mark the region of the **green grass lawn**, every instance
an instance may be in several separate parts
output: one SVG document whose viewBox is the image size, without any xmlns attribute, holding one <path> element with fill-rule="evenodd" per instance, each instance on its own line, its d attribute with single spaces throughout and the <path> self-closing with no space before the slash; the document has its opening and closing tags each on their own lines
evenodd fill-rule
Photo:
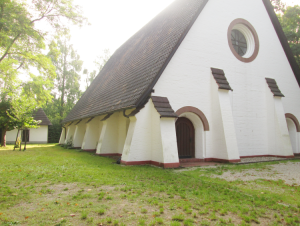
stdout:
<svg viewBox="0 0 300 226">
<path fill-rule="evenodd" d="M 109 158 L 100 157 L 76 150 L 72 150 L 49 144 L 50 145 L 28 145 L 27 151 L 12 151 L 12 146 L 0 149 L 0 225 L 163 225 L 257 225 L 299 225 L 300 205 L 300 187 L 287 185 L 282 181 L 257 180 L 246 183 L 242 181 L 228 182 L 224 180 L 210 177 L 215 174 L 221 174 L 227 170 L 238 171 L 245 169 L 254 168 L 263 170 L 271 163 L 232 166 L 228 164 L 215 168 L 200 168 L 192 171 L 166 170 L 149 166 L 124 166 L 115 164 L 115 161 Z"/>
</svg>

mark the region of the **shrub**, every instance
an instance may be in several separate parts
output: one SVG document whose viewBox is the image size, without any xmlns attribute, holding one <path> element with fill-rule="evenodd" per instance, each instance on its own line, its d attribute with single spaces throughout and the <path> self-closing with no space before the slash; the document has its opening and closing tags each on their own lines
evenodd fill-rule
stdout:
<svg viewBox="0 0 300 226">
<path fill-rule="evenodd" d="M 172 217 L 172 220 L 175 221 L 181 221 L 179 222 L 184 221 L 184 216 L 182 215 L 176 215 Z"/>
<path fill-rule="evenodd" d="M 82 212 L 81 215 L 81 219 L 83 220 L 87 219 L 87 215 L 89 215 L 85 212 Z"/>
<path fill-rule="evenodd" d="M 105 214 L 105 210 L 104 209 L 100 209 L 99 211 L 98 209 L 98 214 L 100 215 L 104 215 Z"/>
</svg>

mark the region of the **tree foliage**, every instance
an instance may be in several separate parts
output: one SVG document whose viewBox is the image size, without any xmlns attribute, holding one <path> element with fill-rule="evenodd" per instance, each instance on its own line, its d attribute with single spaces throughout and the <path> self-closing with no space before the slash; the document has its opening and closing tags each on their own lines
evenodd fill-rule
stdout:
<svg viewBox="0 0 300 226">
<path fill-rule="evenodd" d="M 0 105 L 0 128 L 4 137 L 7 131 L 20 126 L 32 126 L 31 116 L 32 110 L 46 105 L 52 98 L 51 92 L 54 88 L 53 83 L 56 76 L 56 70 L 52 60 L 59 57 L 60 53 L 53 42 L 49 42 L 54 35 L 63 35 L 68 33 L 70 23 L 81 26 L 87 21 L 82 15 L 81 8 L 73 3 L 73 0 L 0 0 Z M 23 82 L 17 79 L 20 73 L 29 75 L 29 81 Z M 45 53 L 47 45 L 53 59 L 51 59 Z M 5 139 L 0 143 L 5 146 Z M 20 96 L 17 98 L 16 93 Z"/>
<path fill-rule="evenodd" d="M 65 117 L 66 117 L 66 113 L 70 111 L 81 96 L 82 92 L 80 90 L 80 81 L 81 77 L 80 73 L 82 70 L 83 61 L 81 60 L 79 55 L 70 43 L 70 36 L 66 36 L 57 39 L 55 44 L 57 49 L 60 53 L 58 57 L 53 55 L 53 51 L 47 55 L 51 58 L 53 63 L 56 67 L 56 72 L 57 76 L 55 82 L 55 89 L 57 92 L 54 98 L 60 101 L 54 101 L 55 108 L 59 110 L 60 121 Z"/>
<path fill-rule="evenodd" d="M 291 48 L 297 63 L 299 63 L 298 64 L 300 68 L 300 14 L 300 6 L 298 5 L 292 6 L 288 6 L 285 4 L 280 0 L 273 0 L 271 1 L 277 14 L 277 16 L 280 22 L 289 44 Z"/>
</svg>

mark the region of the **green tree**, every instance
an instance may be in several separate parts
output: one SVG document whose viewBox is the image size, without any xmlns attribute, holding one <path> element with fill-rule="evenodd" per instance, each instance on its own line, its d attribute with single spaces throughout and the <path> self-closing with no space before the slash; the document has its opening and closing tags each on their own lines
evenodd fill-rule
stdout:
<svg viewBox="0 0 300 226">
<path fill-rule="evenodd" d="M 25 129 L 33 128 L 37 128 L 40 121 L 34 120 L 33 116 L 33 112 L 36 110 L 37 102 L 36 104 L 36 99 L 31 97 L 27 97 L 26 95 L 13 95 L 10 103 L 11 105 L 7 113 L 10 119 L 10 122 L 13 124 L 15 129 L 18 129 L 18 135 L 20 130 Z M 25 146 L 24 150 L 26 150 L 26 144 L 25 142 Z"/>
<path fill-rule="evenodd" d="M 15 128 L 16 124 L 15 125 L 15 121 L 11 120 L 11 119 L 8 114 L 8 110 L 9 111 L 11 107 L 11 103 L 8 101 L 1 101 L 0 104 L 0 116 L 1 134 L 1 146 L 6 146 L 6 132 L 11 130 Z"/>
<path fill-rule="evenodd" d="M 14 92 L 18 92 L 25 97 L 30 99 L 35 98 L 35 102 L 29 102 L 35 107 L 43 105 L 51 100 L 50 90 L 54 89 L 52 83 L 56 76 L 56 72 L 55 67 L 49 57 L 44 54 L 49 37 L 52 34 L 60 35 L 68 33 L 68 26 L 70 22 L 81 27 L 87 21 L 82 15 L 81 8 L 73 4 L 73 0 L 0 0 L 0 94 L 1 92 L 0 101 L 0 116 L 0 128 L 2 132 L 2 137 L 5 138 L 6 132 L 15 126 L 11 117 L 8 117 L 8 111 L 12 105 L 9 103 L 12 101 Z M 30 76 L 30 81 L 22 84 L 17 79 L 20 70 Z M 53 57 L 57 57 L 59 53 L 56 49 L 52 42 L 49 47 Z M 2 139 L 1 145 L 5 146 L 5 139 Z M 33 70 L 37 74 L 32 74 Z M 19 104 L 26 103 L 21 101 Z"/>
<path fill-rule="evenodd" d="M 54 57 L 50 51 L 49 55 L 51 58 L 53 63 L 56 67 L 56 71 L 57 75 L 55 83 L 55 89 L 59 92 L 54 96 L 61 101 L 57 107 L 59 111 L 60 120 L 62 120 L 66 115 L 74 106 L 77 101 L 81 97 L 82 93 L 80 90 L 80 81 L 81 77 L 80 73 L 82 69 L 83 62 L 80 58 L 79 54 L 75 51 L 72 44 L 70 44 L 70 39 L 69 35 L 64 37 L 57 40 L 57 48 L 60 52 L 60 55 L 58 57 Z"/>
<path fill-rule="evenodd" d="M 72 0 L 36 0 L 32 1 L 28 4 L 29 1 L 21 0 L 0 0 L 0 67 L 5 60 L 5 65 L 10 64 L 11 67 L 17 70 L 21 68 L 26 69 L 32 66 L 39 70 L 41 74 L 54 78 L 55 76 L 55 69 L 48 58 L 41 52 L 46 48 L 45 41 L 50 30 L 45 31 L 37 27 L 38 23 L 44 22 L 51 30 L 57 34 L 63 34 L 68 32 L 68 28 L 62 20 L 71 21 L 73 24 L 82 25 L 86 19 L 82 17 L 81 9 L 78 6 L 74 5 Z M 16 61 L 11 61 L 12 58 Z"/>
<path fill-rule="evenodd" d="M 277 14 L 277 16 L 280 22 L 289 44 L 291 48 L 297 63 L 299 63 L 298 64 L 300 68 L 300 14 L 300 6 L 298 5 L 292 6 L 288 6 L 285 4 L 280 0 L 273 0 L 271 1 Z"/>
</svg>

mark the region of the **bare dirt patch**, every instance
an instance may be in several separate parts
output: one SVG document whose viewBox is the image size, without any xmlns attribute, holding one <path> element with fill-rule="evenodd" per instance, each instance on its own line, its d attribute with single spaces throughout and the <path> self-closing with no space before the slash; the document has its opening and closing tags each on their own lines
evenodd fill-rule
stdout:
<svg viewBox="0 0 300 226">
<path fill-rule="evenodd" d="M 285 181 L 286 184 L 300 186 L 300 162 L 287 162 L 289 163 L 284 163 L 273 165 L 267 166 L 266 169 L 249 169 L 238 172 L 229 170 L 221 175 L 213 175 L 212 177 L 223 179 L 230 181 L 240 180 L 245 181 L 250 181 L 258 179 L 275 180 L 273 181 L 281 180 Z"/>
</svg>

